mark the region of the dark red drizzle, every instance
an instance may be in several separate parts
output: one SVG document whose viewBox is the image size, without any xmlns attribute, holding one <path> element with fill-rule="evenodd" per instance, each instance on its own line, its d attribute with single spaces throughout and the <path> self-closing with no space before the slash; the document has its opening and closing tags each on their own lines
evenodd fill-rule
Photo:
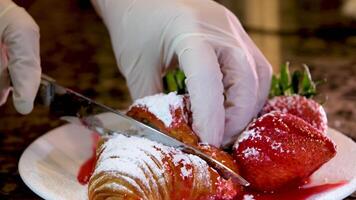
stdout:
<svg viewBox="0 0 356 200">
<path fill-rule="evenodd" d="M 96 149 L 97 143 L 100 137 L 99 134 L 95 133 L 92 133 L 92 142 L 93 140 L 92 147 L 92 153 L 91 157 L 82 164 L 78 172 L 77 178 L 78 182 L 82 184 L 83 185 L 87 184 L 94 170 L 96 162 Z"/>
<path fill-rule="evenodd" d="M 319 185 L 311 187 L 306 188 L 299 186 L 294 187 L 286 188 L 280 191 L 273 193 L 251 192 L 245 192 L 245 194 L 253 195 L 253 199 L 258 200 L 304 200 L 314 195 L 315 195 L 334 189 L 344 185 L 348 182 L 346 181 L 340 181 L 342 182 L 327 184 Z"/>
</svg>

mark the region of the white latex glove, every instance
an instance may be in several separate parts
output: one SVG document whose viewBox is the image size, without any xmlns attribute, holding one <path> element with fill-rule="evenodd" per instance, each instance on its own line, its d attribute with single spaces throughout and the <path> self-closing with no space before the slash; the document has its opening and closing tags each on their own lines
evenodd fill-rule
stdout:
<svg viewBox="0 0 356 200">
<path fill-rule="evenodd" d="M 4 104 L 11 90 L 13 93 L 13 100 L 15 108 L 19 113 L 26 114 L 30 112 L 33 108 L 33 102 L 39 86 L 41 72 L 39 50 L 39 29 L 37 25 L 27 12 L 23 8 L 19 7 L 9 0 L 0 0 L 0 34 L 1 38 L 0 45 L 1 52 L 0 61 L 0 106 Z M 10 79 L 12 84 L 12 88 L 10 84 Z"/>
<path fill-rule="evenodd" d="M 271 66 L 245 32 L 235 15 L 224 7 L 210 0 L 93 0 L 93 4 L 109 30 L 115 55 L 121 72 L 126 78 L 133 99 L 162 92 L 162 77 L 166 69 L 177 61 L 187 77 L 186 84 L 191 100 L 193 116 L 193 129 L 200 137 L 202 141 L 218 146 L 231 142 L 261 108 L 268 95 L 271 76 Z"/>
</svg>

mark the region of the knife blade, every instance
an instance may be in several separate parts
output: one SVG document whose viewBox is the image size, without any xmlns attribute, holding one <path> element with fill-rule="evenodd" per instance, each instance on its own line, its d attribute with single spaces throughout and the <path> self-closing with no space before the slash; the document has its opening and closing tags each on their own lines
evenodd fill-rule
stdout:
<svg viewBox="0 0 356 200">
<path fill-rule="evenodd" d="M 110 107 L 95 101 L 79 93 L 64 87 L 56 83 L 54 79 L 44 74 L 41 76 L 41 84 L 36 101 L 46 106 L 49 106 L 51 115 L 53 115 L 68 122 L 84 126 L 89 129 L 103 135 L 116 133 L 128 136 L 135 136 L 142 137 L 164 144 L 164 145 L 176 148 L 186 153 L 192 154 L 197 156 L 204 160 L 221 175 L 224 179 L 230 179 L 234 182 L 248 187 L 251 184 L 238 174 L 220 162 L 192 146 L 185 144 L 166 134 L 151 127 L 132 118 L 121 112 Z M 106 112 L 108 112 L 113 114 L 130 125 L 136 129 L 124 130 L 112 130 L 104 126 L 104 124 L 95 115 Z"/>
</svg>

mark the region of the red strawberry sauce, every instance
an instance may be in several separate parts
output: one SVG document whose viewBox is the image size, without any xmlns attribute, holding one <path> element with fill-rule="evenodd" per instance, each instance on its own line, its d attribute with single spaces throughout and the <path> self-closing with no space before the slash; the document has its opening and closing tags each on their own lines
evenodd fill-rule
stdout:
<svg viewBox="0 0 356 200">
<path fill-rule="evenodd" d="M 251 191 L 246 191 L 244 195 L 252 195 L 253 199 L 256 200 L 304 200 L 312 196 L 340 187 L 346 184 L 348 182 L 346 181 L 339 181 L 341 182 L 326 184 L 309 187 L 306 188 L 301 186 L 287 187 L 277 192 L 271 193 L 267 193 Z M 245 197 L 243 196 L 240 198 L 242 199 Z"/>
<path fill-rule="evenodd" d="M 96 162 L 96 149 L 97 143 L 100 137 L 97 133 L 92 133 L 92 153 L 91 157 L 82 164 L 78 172 L 77 177 L 78 182 L 82 184 L 83 185 L 87 184 L 94 170 Z"/>
</svg>

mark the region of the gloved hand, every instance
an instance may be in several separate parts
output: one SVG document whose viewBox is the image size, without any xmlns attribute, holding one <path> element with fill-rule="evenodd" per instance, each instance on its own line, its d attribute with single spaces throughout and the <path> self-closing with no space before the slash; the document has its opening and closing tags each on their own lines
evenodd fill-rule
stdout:
<svg viewBox="0 0 356 200">
<path fill-rule="evenodd" d="M 41 72 L 39 50 L 39 29 L 37 25 L 27 12 L 23 9 L 14 4 L 11 0 L 0 0 L 0 34 L 1 38 L 0 45 L 1 52 L 0 61 L 0 106 L 4 104 L 11 90 L 13 93 L 13 100 L 15 108 L 19 113 L 26 114 L 30 112 L 33 108 L 33 102 L 39 86 Z M 12 84 L 12 88 L 10 84 L 10 79 Z"/>
<path fill-rule="evenodd" d="M 108 28 L 119 69 L 125 77 L 133 99 L 162 92 L 162 77 L 167 68 L 178 62 L 180 67 L 184 72 L 187 78 L 186 83 L 191 100 L 193 116 L 193 129 L 200 137 L 202 141 L 218 146 L 232 142 L 237 135 L 257 113 L 265 102 L 269 91 L 271 75 L 271 66 L 254 44 L 244 30 L 235 15 L 222 6 L 210 0 L 92 0 L 94 6 Z"/>
</svg>

